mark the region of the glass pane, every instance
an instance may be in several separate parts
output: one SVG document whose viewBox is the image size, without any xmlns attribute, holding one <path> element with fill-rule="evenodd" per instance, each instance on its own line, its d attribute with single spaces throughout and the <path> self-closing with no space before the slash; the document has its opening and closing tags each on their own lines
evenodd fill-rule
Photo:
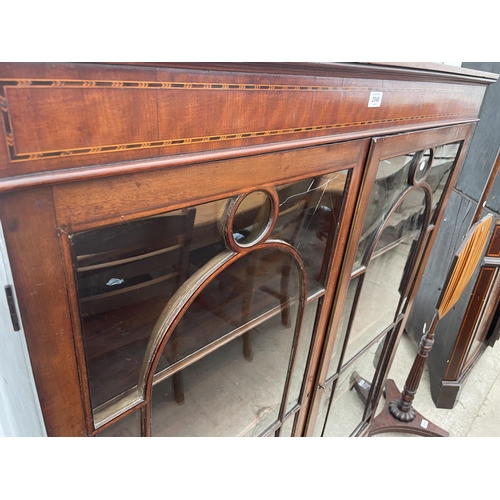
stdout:
<svg viewBox="0 0 500 500">
<path fill-rule="evenodd" d="M 408 194 L 388 221 L 364 276 L 361 292 L 349 337 L 344 363 L 348 361 L 358 352 L 379 334 L 393 323 L 401 294 L 407 278 L 405 271 L 408 267 L 408 260 L 411 256 L 419 238 L 424 220 L 425 196 L 423 189 L 417 187 Z"/>
<path fill-rule="evenodd" d="M 157 368 L 157 373 L 197 352 L 201 351 L 236 330 L 249 329 L 246 325 L 251 321 L 262 323 L 275 315 L 293 337 L 296 314 L 296 298 L 298 290 L 298 274 L 296 266 L 288 255 L 281 251 L 273 249 L 254 250 L 239 259 L 211 281 L 196 298 L 184 315 L 167 343 Z M 242 336 L 244 353 L 250 361 L 253 356 L 254 338 L 249 332 Z"/>
<path fill-rule="evenodd" d="M 340 217 L 349 172 L 348 170 L 307 179 L 278 187 L 280 207 L 279 216 L 271 237 L 275 239 L 281 239 L 293 245 L 301 255 L 307 270 L 309 285 L 309 294 L 321 289 L 324 285 L 329 262 L 329 254 L 328 249 L 332 246 L 336 230 Z"/>
<path fill-rule="evenodd" d="M 415 175 L 414 173 L 415 182 L 421 182 L 427 174 L 429 170 L 430 166 L 431 158 L 432 154 L 430 149 L 428 149 L 423 152 L 422 157 L 418 160 L 418 164 L 415 169 Z"/>
<path fill-rule="evenodd" d="M 426 179 L 426 181 L 432 189 L 433 193 L 433 205 L 432 209 L 435 210 L 440 200 L 456 160 L 460 145 L 460 143 L 453 144 L 443 145 L 435 148 L 434 157 L 431 169 Z"/>
<path fill-rule="evenodd" d="M 348 437 L 362 421 L 367 397 L 378 363 L 382 347 L 386 337 L 386 336 L 373 345 L 342 373 L 336 386 L 324 433 L 324 437 Z"/>
<path fill-rule="evenodd" d="M 294 415 L 290 416 L 286 422 L 282 425 L 281 437 L 292 437 L 293 424 L 294 424 L 295 417 L 296 413 Z"/>
<path fill-rule="evenodd" d="M 181 284 L 200 267 L 225 248 L 216 223 L 225 208 L 226 201 L 205 204 L 189 209 L 177 211 L 75 234 L 72 238 L 76 271 L 84 346 L 86 357 L 92 405 L 93 409 L 136 385 L 146 346 L 156 320 L 169 299 Z"/>
<path fill-rule="evenodd" d="M 318 300 L 306 305 L 304 317 L 301 329 L 300 337 L 296 353 L 294 369 L 291 382 L 289 395 L 286 412 L 290 411 L 299 401 L 300 392 L 304 379 L 307 360 L 311 344 L 312 336 L 314 328 L 318 306 Z"/>
<path fill-rule="evenodd" d="M 185 280 L 226 248 L 218 224 L 230 199 L 225 199 L 163 214 L 78 233 L 72 236 L 72 241 L 83 337 L 92 406 L 94 410 L 135 387 L 147 344 L 156 321 L 170 298 Z M 279 253 L 271 252 L 250 257 L 216 280 L 199 299 L 197 305 L 183 321 L 188 324 L 196 317 L 214 325 L 202 343 L 198 337 L 191 347 L 183 346 L 184 351 L 171 355 L 170 364 L 262 314 L 280 314 L 288 323 L 286 302 L 294 297 L 289 292 L 287 269 L 291 264 Z M 310 291 L 317 291 L 324 283 L 327 264 L 339 218 L 349 171 L 345 171 L 277 187 L 280 194 L 280 214 L 272 238 L 281 238 L 295 246 L 304 258 L 310 281 Z M 269 212 L 269 199 L 266 193 L 258 191 L 247 196 L 238 209 L 233 228 L 248 243 L 251 231 L 261 231 L 259 212 Z M 216 305 L 210 306 L 215 298 L 220 299 Z"/>
<path fill-rule="evenodd" d="M 154 386 L 153 395 L 152 427 L 154 436 L 258 436 L 277 421 L 289 365 L 294 332 L 293 328 L 284 325 L 278 313 L 258 326 L 202 357 L 173 376 Z M 245 356 L 244 343 L 245 334 L 251 345 L 251 359 Z M 194 340 L 195 333 L 187 331 L 183 337 Z M 296 318 L 296 304 L 292 304 L 291 318 Z"/>
<path fill-rule="evenodd" d="M 97 437 L 141 437 L 140 420 L 140 409 L 123 418 L 114 424 L 107 428 L 97 434 Z"/>
<path fill-rule="evenodd" d="M 355 263 L 353 269 L 358 269 L 361 265 L 368 249 L 372 243 L 378 230 L 381 225 L 396 201 L 409 186 L 408 182 L 410 169 L 413 160 L 419 153 L 413 153 L 381 161 L 379 164 L 373 189 L 371 194 L 365 219 L 358 246 Z"/>
<path fill-rule="evenodd" d="M 330 403 L 331 395 L 332 395 L 330 391 L 335 382 L 333 382 L 327 385 L 327 392 L 320 390 L 321 397 L 317 416 L 313 432 L 313 437 L 321 437 L 325 423 L 325 420 L 328 412 L 328 408 Z"/>
<path fill-rule="evenodd" d="M 338 366 L 347 331 L 348 323 L 360 277 L 358 276 L 350 281 L 338 328 L 337 329 L 337 334 L 328 368 L 327 379 L 333 376 L 338 370 Z"/>
</svg>

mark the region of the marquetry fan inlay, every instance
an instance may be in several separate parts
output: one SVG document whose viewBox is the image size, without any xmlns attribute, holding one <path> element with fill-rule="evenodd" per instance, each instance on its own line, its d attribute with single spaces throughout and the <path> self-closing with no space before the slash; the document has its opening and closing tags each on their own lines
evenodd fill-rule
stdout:
<svg viewBox="0 0 500 500">
<path fill-rule="evenodd" d="M 455 256 L 455 261 L 449 276 L 448 284 L 437 305 L 437 313 L 440 319 L 454 306 L 460 297 L 472 276 L 481 257 L 488 239 L 493 217 L 490 214 L 471 228 L 462 245 L 457 252 Z"/>
</svg>

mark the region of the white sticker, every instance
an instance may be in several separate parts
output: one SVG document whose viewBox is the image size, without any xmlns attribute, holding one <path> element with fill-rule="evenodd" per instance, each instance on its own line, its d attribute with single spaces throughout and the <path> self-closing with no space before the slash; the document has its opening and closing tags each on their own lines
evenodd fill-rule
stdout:
<svg viewBox="0 0 500 500">
<path fill-rule="evenodd" d="M 368 107 L 380 107 L 382 102 L 383 92 L 371 92 L 369 98 Z"/>
<path fill-rule="evenodd" d="M 428 421 L 423 419 L 420 425 L 422 425 L 420 426 L 426 429 L 428 426 Z"/>
</svg>

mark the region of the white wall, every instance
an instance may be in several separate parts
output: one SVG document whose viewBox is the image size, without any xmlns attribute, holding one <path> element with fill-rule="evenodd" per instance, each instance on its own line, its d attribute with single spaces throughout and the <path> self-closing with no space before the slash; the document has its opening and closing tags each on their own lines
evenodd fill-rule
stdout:
<svg viewBox="0 0 500 500">
<path fill-rule="evenodd" d="M 20 437 L 39 436 L 46 436 L 45 428 L 33 376 L 23 329 L 15 332 L 12 324 L 5 291 L 7 285 L 13 285 L 13 281 L 3 234 L 2 226 L 0 220 L 0 436 L 16 436 Z M 16 307 L 19 312 L 16 299 Z"/>
</svg>

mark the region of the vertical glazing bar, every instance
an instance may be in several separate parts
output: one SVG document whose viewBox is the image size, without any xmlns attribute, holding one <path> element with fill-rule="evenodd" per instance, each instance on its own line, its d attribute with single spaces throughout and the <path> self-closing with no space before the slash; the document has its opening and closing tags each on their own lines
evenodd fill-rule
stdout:
<svg viewBox="0 0 500 500">
<path fill-rule="evenodd" d="M 365 404 L 365 407 L 363 415 L 363 422 L 367 419 L 370 413 L 373 409 L 372 404 L 372 400 L 374 396 L 378 391 L 378 380 L 380 376 L 381 369 L 384 365 L 384 360 L 387 352 L 391 337 L 398 325 L 387 333 L 385 338 L 384 343 L 377 366 L 375 372 L 373 379 L 372 379 Z"/>
<path fill-rule="evenodd" d="M 344 339 L 344 343 L 342 349 L 339 359 L 337 369 L 335 373 L 340 373 L 341 369 L 343 365 L 344 356 L 348 346 L 352 325 L 355 319 L 358 302 L 360 297 L 365 276 L 366 268 L 365 271 L 358 275 L 359 279 L 355 294 L 352 305 L 348 323 L 346 330 L 346 334 Z"/>
<path fill-rule="evenodd" d="M 331 391 L 329 395 L 330 399 L 328 404 L 328 408 L 325 417 L 322 430 L 321 431 L 321 437 L 324 437 L 324 433 L 327 425 L 330 414 L 330 412 L 336 388 L 337 383 L 339 379 L 339 376 L 338 378 L 334 380 L 331 384 Z M 328 395 L 323 387 L 323 391 L 327 397 Z"/>
<path fill-rule="evenodd" d="M 151 406 L 149 400 L 145 405 L 141 407 L 140 411 L 141 427 L 141 437 L 151 437 Z"/>
<path fill-rule="evenodd" d="M 279 411 L 278 418 L 282 423 L 286 409 L 290 388 L 291 380 L 295 363 L 297 350 L 305 308 L 307 297 L 308 286 L 307 277 L 305 266 L 300 256 L 293 247 L 288 247 L 287 250 L 295 264 L 296 264 L 299 277 L 299 298 L 297 315 L 295 324 L 294 337 L 289 362 L 282 401 Z"/>
</svg>

